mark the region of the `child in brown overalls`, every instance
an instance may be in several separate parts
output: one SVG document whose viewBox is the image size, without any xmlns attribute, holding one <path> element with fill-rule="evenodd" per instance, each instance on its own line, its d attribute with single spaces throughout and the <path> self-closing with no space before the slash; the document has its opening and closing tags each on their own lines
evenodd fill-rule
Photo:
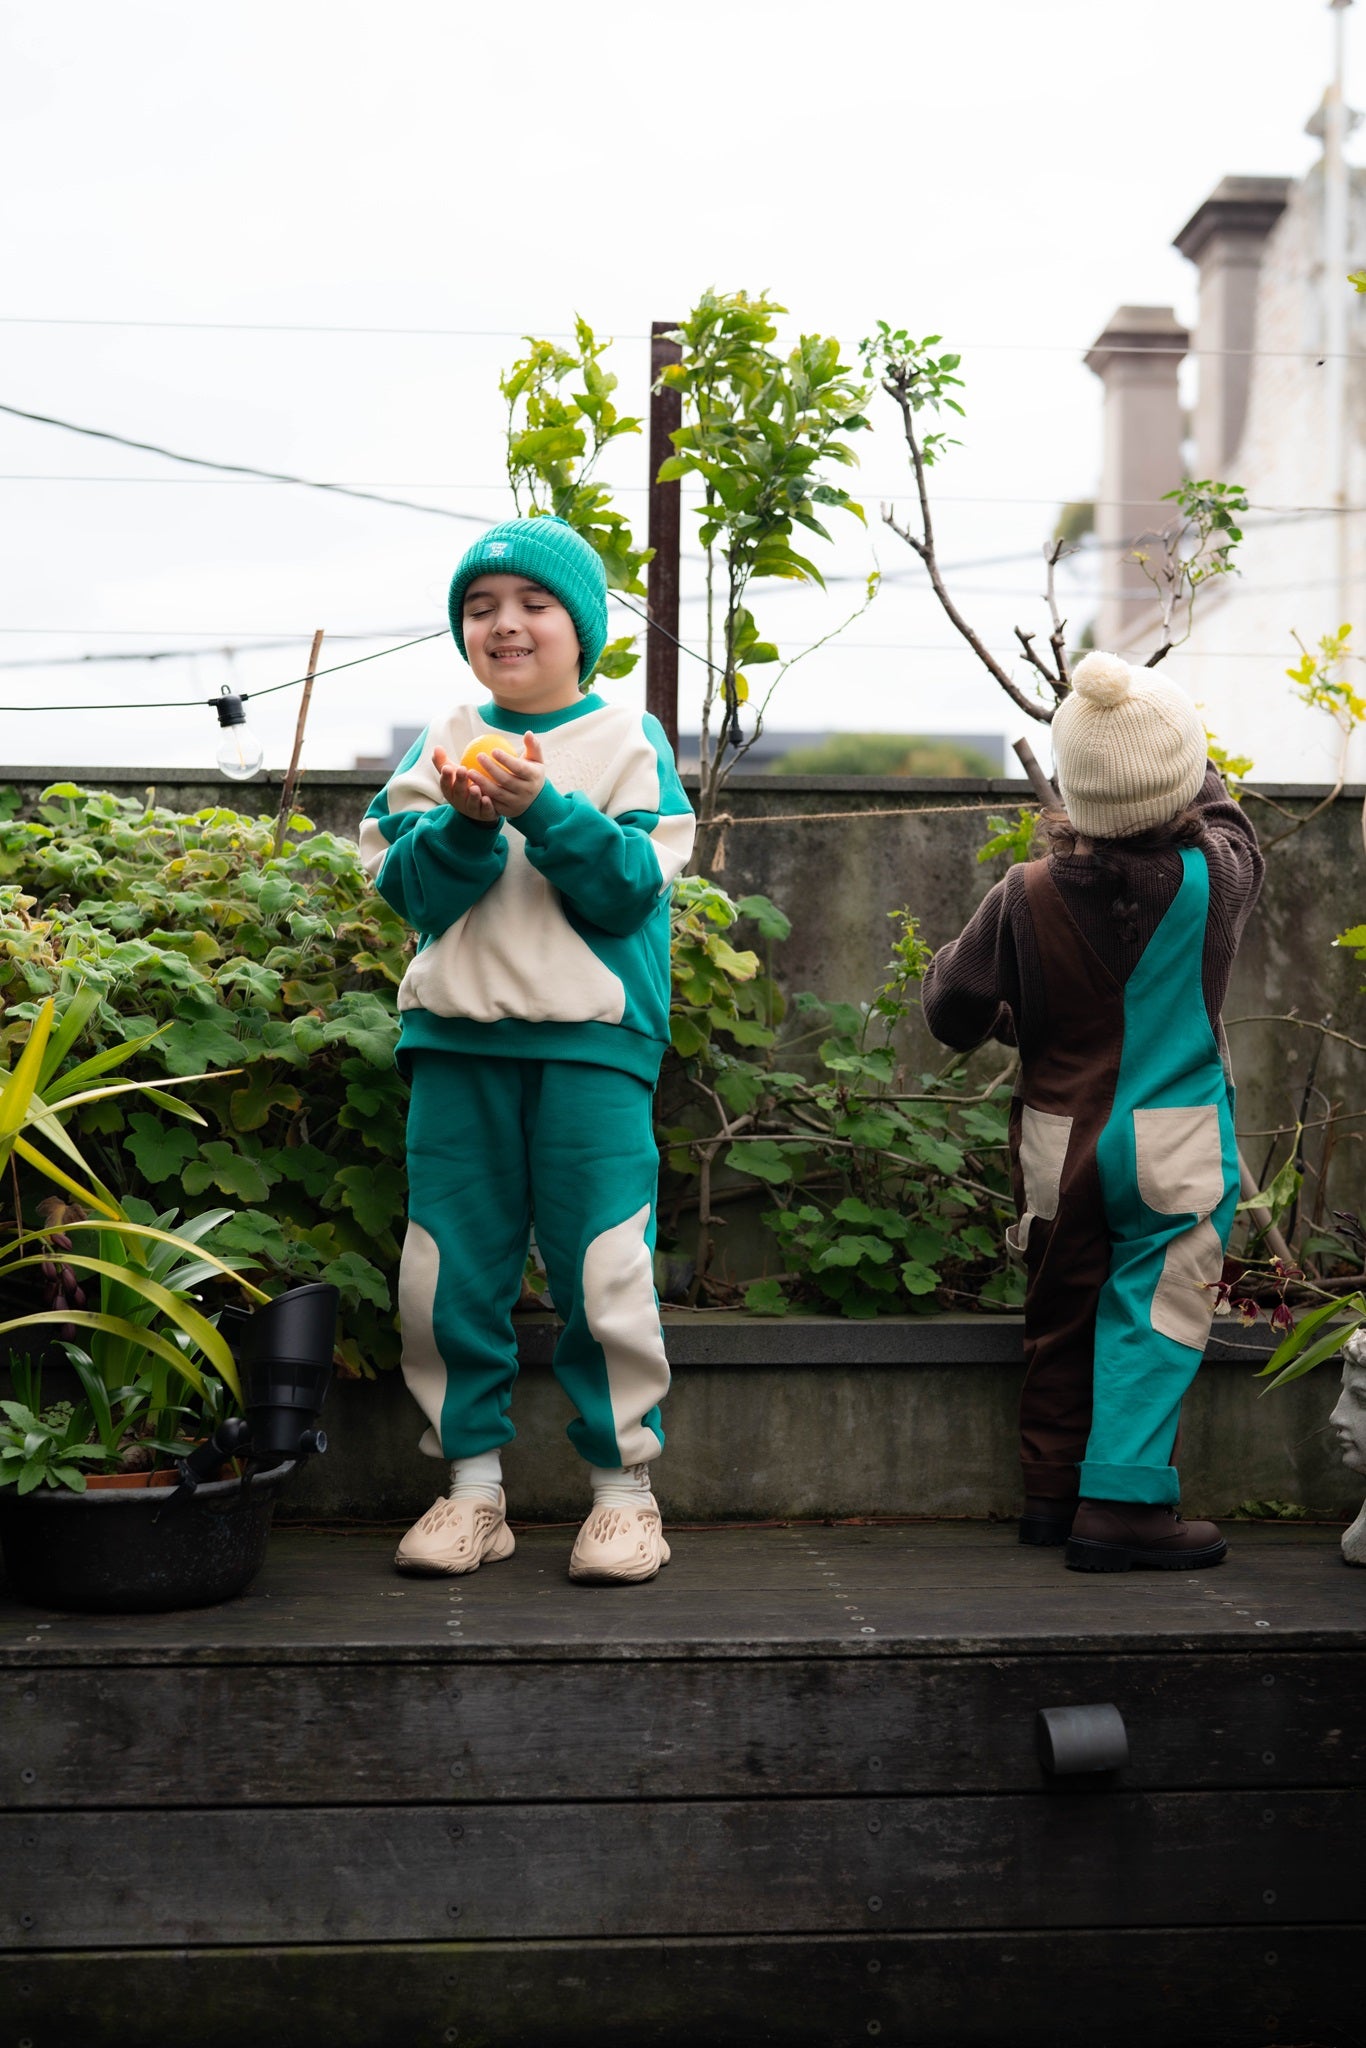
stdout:
<svg viewBox="0 0 1366 2048">
<path fill-rule="evenodd" d="M 1219 1015 L 1239 937 L 1260 890 L 1263 868 L 1253 829 L 1206 758 L 1203 725 L 1183 692 L 1107 654 L 1083 660 L 1051 727 L 1065 815 L 1050 821 L 1050 857 L 1014 868 L 988 895 L 960 937 L 936 954 L 923 985 L 924 1016 L 938 1038 L 963 1049 L 992 1034 L 1019 1045 L 1022 1071 L 1010 1127 L 1018 1220 L 1007 1239 L 1026 1262 L 1025 1381 L 1021 1404 L 1022 1542 L 1065 1545 L 1073 1569 L 1190 1568 L 1220 1563 L 1227 1548 L 1215 1524 L 1182 1520 L 1174 1452 L 1181 1401 L 1202 1358 L 1239 1190 L 1232 1084 Z"/>
</svg>

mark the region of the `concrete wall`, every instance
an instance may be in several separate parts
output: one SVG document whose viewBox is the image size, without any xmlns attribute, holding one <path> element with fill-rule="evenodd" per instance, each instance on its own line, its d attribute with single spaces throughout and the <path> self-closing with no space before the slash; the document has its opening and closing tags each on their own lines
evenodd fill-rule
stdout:
<svg viewBox="0 0 1366 2048">
<path fill-rule="evenodd" d="M 893 1515 L 1007 1516 L 1020 1508 L 1016 1412 L 1023 1371 L 1018 1317 L 887 1318 L 873 1325 L 810 1317 L 780 1321 L 706 1313 L 664 1317 L 675 1382 L 664 1411 L 668 1443 L 658 1468 L 659 1496 L 674 1521 Z M 1338 1373 L 1331 1365 L 1267 1396 L 1254 1375 L 1267 1350 L 1251 1332 L 1243 1346 L 1216 1340 L 1185 1406 L 1180 1457 L 1187 1511 L 1222 1514 L 1246 1499 L 1290 1501 L 1328 1515 L 1358 1511 L 1366 1481 L 1340 1465 L 1327 1418 L 1337 1396 Z M 286 1517 L 407 1521 L 423 1510 L 443 1485 L 447 1467 L 417 1452 L 423 1420 L 396 1375 L 382 1382 L 338 1384 L 326 1404 L 329 1452 L 304 1471 L 281 1507 Z M 549 1318 L 529 1318 L 522 1331 L 522 1369 L 512 1407 L 519 1435 L 503 1456 L 513 1516 L 540 1521 L 578 1521 L 586 1510 L 586 1475 L 564 1432 L 571 1411 L 548 1366 L 555 1327 Z"/>
</svg>

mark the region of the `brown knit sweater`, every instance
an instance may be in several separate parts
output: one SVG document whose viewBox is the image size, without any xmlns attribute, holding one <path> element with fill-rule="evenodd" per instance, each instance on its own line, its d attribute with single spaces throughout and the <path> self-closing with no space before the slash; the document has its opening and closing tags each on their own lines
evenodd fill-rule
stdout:
<svg viewBox="0 0 1366 2048">
<path fill-rule="evenodd" d="M 966 1049 L 991 1036 L 1019 1045 L 1026 1056 L 1047 1026 L 1042 973 L 1024 888 L 1024 868 L 1018 865 L 992 888 L 960 936 L 936 952 L 922 986 L 923 1011 L 931 1032 L 945 1044 Z M 1089 854 L 1049 855 L 1051 873 L 1079 932 L 1122 986 L 1176 894 L 1182 871 L 1177 847 L 1126 854 L 1123 840 L 1106 846 L 1122 877 Z M 1203 962 L 1203 987 L 1207 1010 L 1215 1033 L 1239 939 L 1260 891 L 1265 866 L 1251 825 L 1211 763 L 1196 801 L 1203 813 L 1210 893 Z M 1117 896 L 1135 907 L 1131 917 L 1117 917 L 1113 908 Z"/>
</svg>

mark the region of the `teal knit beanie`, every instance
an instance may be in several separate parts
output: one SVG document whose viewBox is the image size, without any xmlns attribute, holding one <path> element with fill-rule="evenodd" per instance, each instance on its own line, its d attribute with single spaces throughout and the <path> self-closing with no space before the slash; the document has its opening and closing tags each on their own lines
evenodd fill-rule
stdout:
<svg viewBox="0 0 1366 2048">
<path fill-rule="evenodd" d="M 562 603 L 573 621 L 581 651 L 580 686 L 586 688 L 607 643 L 607 586 L 602 561 L 592 546 L 558 515 L 514 519 L 492 527 L 462 556 L 451 582 L 448 603 L 451 630 L 462 656 L 468 660 L 463 633 L 463 599 L 469 584 L 480 574 L 515 574 L 539 583 Z"/>
</svg>

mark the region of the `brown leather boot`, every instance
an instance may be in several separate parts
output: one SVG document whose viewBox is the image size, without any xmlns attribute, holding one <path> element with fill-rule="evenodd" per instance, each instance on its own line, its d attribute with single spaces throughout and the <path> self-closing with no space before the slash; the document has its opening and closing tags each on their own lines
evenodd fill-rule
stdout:
<svg viewBox="0 0 1366 2048">
<path fill-rule="evenodd" d="M 1023 1545 L 1044 1546 L 1062 1546 L 1070 1536 L 1077 1501 L 1026 1496 L 1018 1528 L 1018 1542 Z"/>
<path fill-rule="evenodd" d="M 1180 1571 L 1221 1564 L 1228 1548 L 1215 1524 L 1205 1521 L 1186 1522 L 1175 1507 L 1083 1498 L 1078 1505 L 1064 1560 L 1068 1569 L 1115 1572 L 1137 1567 Z"/>
</svg>

